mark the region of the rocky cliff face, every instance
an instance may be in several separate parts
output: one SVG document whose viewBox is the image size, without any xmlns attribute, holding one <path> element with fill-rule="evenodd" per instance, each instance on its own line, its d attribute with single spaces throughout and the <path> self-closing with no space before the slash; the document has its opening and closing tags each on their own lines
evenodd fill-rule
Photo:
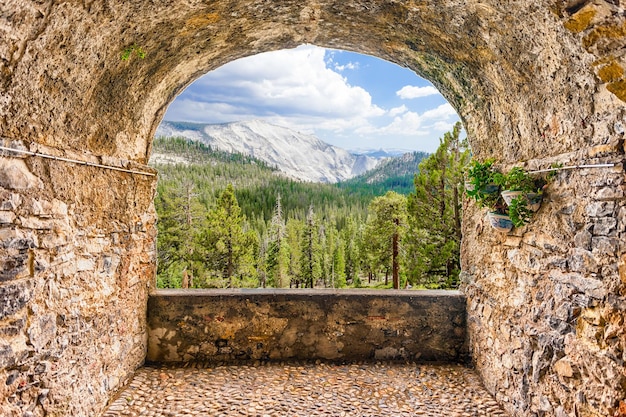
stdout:
<svg viewBox="0 0 626 417">
<path fill-rule="evenodd" d="M 351 178 L 375 167 L 378 161 L 376 158 L 354 155 L 343 149 L 328 144 L 314 136 L 300 133 L 287 128 L 277 126 L 258 120 L 212 125 L 169 122 L 162 122 L 156 132 L 156 136 L 177 136 L 199 141 L 224 151 L 252 156 L 265 162 L 270 166 L 275 166 L 290 177 L 300 180 L 314 182 L 334 183 Z"/>
<path fill-rule="evenodd" d="M 559 174 L 534 222 L 505 236 L 489 230 L 483 220 L 484 212 L 466 203 L 463 260 L 472 352 L 478 369 L 501 404 L 515 416 L 624 416 L 626 389 L 625 361 L 626 275 L 624 172 L 626 10 L 623 2 L 546 0 L 507 2 L 492 0 L 375 1 L 213 1 L 150 1 L 68 2 L 4 0 L 0 20 L 0 137 L 7 143 L 59 156 L 125 166 L 148 161 L 150 142 L 168 103 L 184 86 L 203 73 L 241 56 L 307 43 L 367 53 L 405 65 L 432 81 L 461 115 L 476 158 L 495 157 L 501 166 L 545 167 L 556 161 L 566 164 L 617 163 L 607 170 L 573 170 Z M 145 336 L 145 294 L 153 278 L 155 229 L 151 202 L 154 180 L 31 156 L 20 158 L 5 154 L 0 165 L 0 295 L 3 301 L 0 314 L 0 414 L 11 416 L 95 416 L 122 378 L 142 362 Z"/>
</svg>

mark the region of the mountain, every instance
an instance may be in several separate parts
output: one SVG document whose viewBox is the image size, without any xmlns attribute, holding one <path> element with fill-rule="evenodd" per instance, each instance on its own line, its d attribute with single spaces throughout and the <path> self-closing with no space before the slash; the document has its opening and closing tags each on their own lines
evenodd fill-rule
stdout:
<svg viewBox="0 0 626 417">
<path fill-rule="evenodd" d="M 413 180 L 414 176 L 419 170 L 419 163 L 431 154 L 415 151 L 406 153 L 399 157 L 385 158 L 374 168 L 360 175 L 348 180 L 338 183 L 338 186 L 345 189 L 350 189 L 361 188 L 370 190 L 373 195 L 382 195 L 388 190 L 392 190 L 402 194 L 408 194 L 414 190 Z"/>
<path fill-rule="evenodd" d="M 350 150 L 348 151 L 356 155 L 363 155 L 373 157 L 378 159 L 385 158 L 389 158 L 401 156 L 407 153 L 414 152 L 407 149 L 399 149 L 391 148 L 387 149 L 381 148 L 377 149 L 361 148 L 355 148 Z"/>
<path fill-rule="evenodd" d="M 355 155 L 343 149 L 327 144 L 314 136 L 300 133 L 287 128 L 274 125 L 257 120 L 221 124 L 203 124 L 180 122 L 163 121 L 157 129 L 156 136 L 178 136 L 198 141 L 224 151 L 249 155 L 279 169 L 292 178 L 313 182 L 334 183 L 352 178 L 378 165 L 379 159 L 365 155 Z M 152 157 L 158 159 L 158 155 Z"/>
</svg>

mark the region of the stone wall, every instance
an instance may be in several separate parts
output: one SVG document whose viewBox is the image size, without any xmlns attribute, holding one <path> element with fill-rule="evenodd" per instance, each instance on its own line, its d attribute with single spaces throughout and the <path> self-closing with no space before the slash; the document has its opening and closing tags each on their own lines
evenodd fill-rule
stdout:
<svg viewBox="0 0 626 417">
<path fill-rule="evenodd" d="M 624 416 L 626 392 L 626 349 L 624 243 L 626 239 L 626 207 L 624 199 L 624 169 L 619 156 L 602 147 L 597 155 L 563 155 L 550 159 L 566 163 L 584 160 L 589 163 L 619 162 L 614 168 L 583 169 L 561 172 L 549 186 L 542 206 L 530 224 L 506 234 L 491 229 L 484 217 L 485 213 L 466 202 L 465 225 L 475 232 L 464 237 L 463 290 L 468 299 L 468 324 L 472 357 L 488 388 L 512 415 L 583 416 Z M 529 161 L 528 166 L 546 166 L 549 161 Z"/>
<path fill-rule="evenodd" d="M 430 291 L 426 292 L 349 290 L 235 290 L 227 291 L 181 290 L 167 290 L 151 295 L 148 304 L 148 360 L 158 362 L 217 361 L 232 362 L 255 360 L 314 360 L 349 361 L 401 359 L 406 360 L 460 362 L 468 360 L 465 327 L 465 298 L 456 291 Z"/>
<path fill-rule="evenodd" d="M 371 54 L 405 66 L 430 79 L 460 114 L 476 158 L 495 157 L 503 168 L 520 164 L 545 168 L 553 161 L 578 164 L 599 161 L 623 163 L 626 90 L 626 7 L 620 0 L 467 0 L 395 1 L 325 0 L 123 1 L 55 2 L 51 0 L 0 0 L 0 139 L 58 155 L 121 164 L 146 164 L 154 131 L 172 98 L 199 75 L 242 56 L 309 43 Z M 36 158 L 1 157 L 0 246 L 2 317 L 0 321 L 0 411 L 7 415 L 42 414 L 88 416 L 97 414 L 112 387 L 142 361 L 147 287 L 154 269 L 153 179 Z M 472 351 L 479 372 L 501 403 L 516 416 L 612 416 L 626 414 L 625 351 L 624 169 L 622 164 L 612 169 L 562 172 L 548 190 L 548 198 L 532 224 L 503 237 L 486 228 L 481 211 L 466 203 L 463 258 Z M 120 58 L 123 52 L 134 45 L 147 52 L 145 57 Z"/>
<path fill-rule="evenodd" d="M 90 416 L 103 405 L 114 391 L 145 358 L 146 344 L 146 322 L 145 307 L 150 280 L 146 278 L 154 275 L 154 227 L 151 209 L 156 177 L 136 175 L 17 154 L 3 152 L 0 161 L 0 315 L 0 416 Z M 62 155 L 95 163 L 104 162 L 84 154 L 72 155 L 66 152 Z M 22 142 L 0 141 L 0 145 L 28 149 Z M 61 156 L 56 150 L 39 146 L 30 150 Z M 107 161 L 123 167 L 122 161 Z"/>
<path fill-rule="evenodd" d="M 596 74 L 595 88 L 583 87 L 574 95 L 590 94 L 595 105 L 572 118 L 554 117 L 546 118 L 545 130 L 538 136 L 528 136 L 545 152 L 543 157 L 525 152 L 517 158 L 510 158 L 484 148 L 484 157 L 495 157 L 504 171 L 515 165 L 522 165 L 531 170 L 547 168 L 556 163 L 570 165 L 614 163 L 612 168 L 592 168 L 561 171 L 547 189 L 544 203 L 531 224 L 506 234 L 494 232 L 484 219 L 485 212 L 467 201 L 464 208 L 463 289 L 468 299 L 468 319 L 471 353 L 487 387 L 504 407 L 515 416 L 626 416 L 626 201 L 624 197 L 626 188 L 624 134 L 626 123 L 624 100 L 624 46 L 626 42 L 624 9 L 620 2 L 559 2 L 555 9 L 564 26 L 593 58 L 589 69 Z M 588 146 L 583 147 L 571 146 L 569 153 L 558 146 L 551 148 L 553 135 L 565 130 L 568 125 L 587 137 Z"/>
</svg>

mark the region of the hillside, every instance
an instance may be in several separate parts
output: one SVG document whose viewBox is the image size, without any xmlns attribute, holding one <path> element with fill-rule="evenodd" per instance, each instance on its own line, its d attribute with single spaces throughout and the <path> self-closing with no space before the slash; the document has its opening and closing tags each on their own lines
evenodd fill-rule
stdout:
<svg viewBox="0 0 626 417">
<path fill-rule="evenodd" d="M 157 136 L 182 137 L 197 141 L 223 151 L 251 156 L 271 166 L 276 166 L 287 175 L 295 179 L 312 182 L 334 183 L 346 180 L 375 167 L 380 159 L 363 155 L 355 155 L 343 149 L 327 144 L 314 136 L 300 133 L 287 128 L 269 124 L 258 120 L 220 124 L 203 124 L 163 121 L 156 131 Z"/>
<path fill-rule="evenodd" d="M 340 188 L 333 184 L 303 182 L 287 177 L 275 167 L 268 166 L 265 162 L 246 155 L 224 152 L 198 142 L 182 138 L 167 138 L 161 137 L 154 140 L 150 165 L 159 171 L 158 193 L 160 198 L 165 195 L 174 193 L 183 188 L 183 184 L 193 183 L 194 193 L 206 208 L 214 204 L 218 195 L 229 184 L 233 184 L 242 211 L 253 224 L 255 228 L 271 218 L 278 194 L 282 197 L 282 205 L 286 216 L 303 219 L 308 209 L 312 204 L 321 217 L 333 217 L 341 224 L 348 215 L 355 214 L 365 219 L 365 209 L 372 197 L 368 194 L 349 189 Z"/>
<path fill-rule="evenodd" d="M 415 175 L 419 170 L 419 163 L 430 155 L 423 152 L 410 152 L 394 158 L 385 158 L 374 168 L 354 178 L 336 184 L 341 188 L 355 192 L 357 190 L 362 193 L 368 193 L 372 195 L 383 195 L 387 190 L 392 190 L 402 194 L 407 194 L 414 190 L 413 180 Z"/>
</svg>

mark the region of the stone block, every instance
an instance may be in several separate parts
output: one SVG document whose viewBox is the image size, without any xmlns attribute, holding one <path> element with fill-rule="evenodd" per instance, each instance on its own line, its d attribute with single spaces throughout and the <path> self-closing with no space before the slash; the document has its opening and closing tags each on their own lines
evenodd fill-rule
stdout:
<svg viewBox="0 0 626 417">
<path fill-rule="evenodd" d="M 30 273 L 30 253 L 22 251 L 22 252 L 12 250 L 4 253 L 0 258 L 0 282 L 10 281 L 22 277 L 28 276 Z"/>
<path fill-rule="evenodd" d="M 599 268 L 594 256 L 593 256 L 592 252 L 584 249 L 576 248 L 571 251 L 569 256 L 567 260 L 570 270 L 575 272 L 590 273 L 597 273 Z"/>
<path fill-rule="evenodd" d="M 11 337 L 16 336 L 24 331 L 26 324 L 26 317 L 22 317 L 14 320 L 10 320 L 7 324 L 0 324 L 0 336 Z"/>
<path fill-rule="evenodd" d="M 14 223 L 16 216 L 14 212 L 10 211 L 0 211 L 0 224 L 10 224 Z"/>
<path fill-rule="evenodd" d="M 33 294 L 33 285 L 31 281 L 21 281 L 19 282 L 15 282 L 0 284 L 0 300 L 6 300 L 0 306 L 0 319 L 3 319 L 16 313 L 28 304 Z"/>
<path fill-rule="evenodd" d="M 596 219 L 593 225 L 593 236 L 608 236 L 612 234 L 615 234 L 615 230 L 617 225 L 617 219 L 614 217 L 605 217 Z"/>
<path fill-rule="evenodd" d="M 56 322 L 56 315 L 51 313 L 52 314 L 46 314 L 41 316 L 32 323 L 28 329 L 29 341 L 36 351 L 40 351 L 55 338 L 57 329 Z"/>
<path fill-rule="evenodd" d="M 0 344 L 0 368 L 5 368 L 11 366 L 15 364 L 15 356 L 13 350 L 10 345 L 6 344 Z"/>
<path fill-rule="evenodd" d="M 50 230 L 54 229 L 57 222 L 57 220 L 48 219 L 32 216 L 27 217 L 20 217 L 20 223 L 22 227 L 35 230 Z"/>
<path fill-rule="evenodd" d="M 89 271 L 93 271 L 97 268 L 96 267 L 94 260 L 89 258 L 82 258 L 77 260 L 77 271 L 80 272 Z"/>
<path fill-rule="evenodd" d="M 576 247 L 590 251 L 591 250 L 591 246 L 592 234 L 587 230 L 581 230 L 581 231 L 577 233 L 574 237 L 574 243 Z"/>
<path fill-rule="evenodd" d="M 569 378 L 573 377 L 574 373 L 570 360 L 566 358 L 562 358 L 555 363 L 553 367 L 556 373 L 562 377 Z"/>
<path fill-rule="evenodd" d="M 21 204 L 22 200 L 20 194 L 7 192 L 1 197 L 0 206 L 0 210 L 4 210 L 11 211 L 16 210 Z"/>
<path fill-rule="evenodd" d="M 587 205 L 586 210 L 587 215 L 594 217 L 604 217 L 613 215 L 615 207 L 615 202 L 611 201 L 596 201 Z"/>
<path fill-rule="evenodd" d="M 595 255 L 603 255 L 616 256 L 619 246 L 619 240 L 615 238 L 601 236 L 597 237 L 592 237 L 592 253 Z"/>
<path fill-rule="evenodd" d="M 36 188 L 43 188 L 43 183 L 39 178 L 32 174 L 23 160 L 12 158 L 0 158 L 0 186 L 8 189 L 21 190 Z"/>
<path fill-rule="evenodd" d="M 598 189 L 595 193 L 594 199 L 599 201 L 606 200 L 606 201 L 613 200 L 618 200 L 624 198 L 624 190 L 619 186 L 614 186 L 612 187 L 603 187 Z"/>
</svg>

